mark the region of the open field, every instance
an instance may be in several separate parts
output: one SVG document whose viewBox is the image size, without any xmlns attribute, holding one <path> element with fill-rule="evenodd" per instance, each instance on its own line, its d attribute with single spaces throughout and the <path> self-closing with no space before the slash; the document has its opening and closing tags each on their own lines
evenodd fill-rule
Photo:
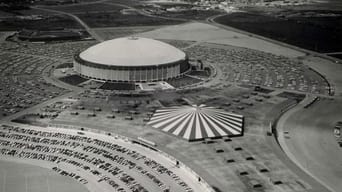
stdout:
<svg viewBox="0 0 342 192">
<path fill-rule="evenodd" d="M 140 6 L 136 6 L 137 8 L 142 9 L 149 13 L 153 15 L 164 17 L 175 18 L 187 20 L 204 20 L 209 17 L 220 14 L 225 13 L 224 11 L 219 9 L 215 10 L 210 10 L 198 9 L 198 6 L 191 4 L 193 3 L 185 2 L 167 2 L 159 1 L 161 2 L 154 1 L 153 4 L 143 4 Z"/>
<path fill-rule="evenodd" d="M 19 10 L 12 12 L 11 13 L 21 16 L 39 15 L 48 16 L 48 15 L 52 16 L 50 15 L 54 15 L 56 14 L 51 14 L 51 13 L 46 11 L 34 9 L 30 8 L 32 9 L 29 9 Z"/>
<path fill-rule="evenodd" d="M 167 13 L 160 14 L 160 16 L 172 18 L 176 18 L 192 20 L 204 20 L 209 17 L 220 14 L 225 13 L 221 11 L 211 10 L 184 10 L 186 11 L 169 12 L 165 12 Z"/>
<path fill-rule="evenodd" d="M 46 0 L 42 1 L 38 1 L 34 2 L 34 5 L 52 6 L 57 6 L 55 5 L 62 6 L 71 6 L 80 4 L 95 3 L 99 1 L 100 0 L 79 0 L 75 1 L 71 0 Z"/>
<path fill-rule="evenodd" d="M 13 14 L 12 13 L 0 10 L 0 17 L 3 17 L 1 18 L 5 17 L 9 17 L 15 15 Z"/>
<path fill-rule="evenodd" d="M 120 4 L 132 6 L 135 5 L 140 5 L 141 3 L 141 1 L 135 0 L 78 0 L 76 3 L 60 4 L 58 0 L 45 0 L 45 2 L 36 2 L 36 5 L 41 5 L 47 7 L 53 7 L 57 6 L 62 7 L 66 7 L 79 6 L 89 4 L 97 4 L 103 2 L 108 2 Z M 44 3 L 50 1 L 55 3 Z M 73 0 L 69 0 L 71 1 Z"/>
<path fill-rule="evenodd" d="M 91 27 L 111 27 L 134 26 L 150 26 L 167 25 L 178 24 L 182 22 L 177 20 L 167 19 L 156 17 L 152 17 L 138 13 L 138 12 L 123 13 L 122 10 L 127 9 L 127 7 L 119 5 L 112 4 L 106 3 L 96 3 L 94 4 L 77 5 L 69 6 L 64 6 L 48 7 L 46 8 L 73 14 L 74 14 L 86 23 Z"/>
<path fill-rule="evenodd" d="M 157 17 L 152 17 L 139 14 L 135 14 L 125 15 L 119 12 L 102 12 L 104 13 L 99 12 L 101 13 L 83 14 L 77 14 L 77 16 L 85 22 L 91 27 L 111 27 L 140 26 L 151 26 L 168 25 L 172 25 L 182 23 L 184 22 L 170 19 L 159 18 Z"/>
<path fill-rule="evenodd" d="M 342 59 L 342 54 L 338 54 L 334 55 L 334 57 L 341 59 Z"/>
<path fill-rule="evenodd" d="M 342 28 L 341 24 L 342 19 L 341 12 L 335 11 L 321 11 L 304 10 L 300 11 L 288 11 L 276 12 L 267 14 L 262 12 L 246 12 L 232 13 L 215 19 L 216 22 L 243 30 L 280 41 L 306 49 L 324 53 L 342 51 L 342 37 L 341 39 Z"/>
<path fill-rule="evenodd" d="M 82 26 L 77 22 L 71 18 L 67 16 L 63 15 L 50 15 L 52 16 L 47 16 L 42 19 L 36 20 L 30 20 L 12 17 L 0 21 L 0 30 L 3 31 L 11 31 L 20 30 L 25 28 L 32 29 L 46 29 L 67 28 L 71 28 L 82 29 Z"/>
<path fill-rule="evenodd" d="M 139 36 L 150 38 L 161 39 L 169 39 L 191 41 L 201 41 L 220 44 L 226 44 L 235 46 L 240 47 L 244 47 L 275 54 L 284 56 L 289 57 L 293 57 L 304 56 L 305 54 L 301 52 L 288 48 L 272 43 L 261 40 L 254 37 L 231 31 L 229 31 L 207 24 L 194 22 L 165 27 L 148 32 L 136 34 Z"/>
<path fill-rule="evenodd" d="M 136 27 L 138 26 L 134 26 L 130 27 L 113 27 L 95 28 L 93 29 L 95 32 L 105 40 L 110 40 L 115 38 L 124 37 L 132 35 L 139 33 L 150 31 L 156 29 L 160 27 L 161 26 L 142 26 Z"/>
<path fill-rule="evenodd" d="M 86 13 L 91 14 L 94 12 L 118 12 L 122 9 L 125 9 L 121 6 L 112 5 L 101 3 L 97 3 L 93 4 L 89 4 L 81 5 L 83 4 L 78 5 L 66 6 L 50 6 L 46 8 L 51 9 L 65 12 L 75 14 L 81 14 Z"/>
</svg>

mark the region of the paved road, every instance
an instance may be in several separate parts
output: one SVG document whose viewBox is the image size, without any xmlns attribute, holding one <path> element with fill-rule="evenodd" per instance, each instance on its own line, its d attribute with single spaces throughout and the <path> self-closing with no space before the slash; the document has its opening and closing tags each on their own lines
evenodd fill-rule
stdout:
<svg viewBox="0 0 342 192">
<path fill-rule="evenodd" d="M 333 134 L 333 127 L 336 122 L 342 120 L 341 112 L 342 104 L 342 100 L 340 99 L 330 100 L 326 99 L 313 104 L 310 108 L 306 109 L 303 108 L 303 104 L 298 106 L 285 115 L 279 120 L 277 129 L 279 133 L 279 142 L 287 156 L 300 167 L 320 182 L 331 191 L 337 192 L 341 192 L 342 186 L 342 148 L 338 146 L 338 144 Z"/>
<path fill-rule="evenodd" d="M 342 105 L 342 100 L 337 96 L 329 98 L 335 98 L 335 100 L 326 100 L 318 102 L 308 109 L 302 109 L 306 102 L 303 103 L 283 115 L 279 120 L 277 128 L 279 135 L 279 142 L 287 156 L 296 164 L 308 174 L 314 178 L 324 186 L 331 191 L 338 192 L 342 192 L 342 148 L 338 146 L 337 142 L 333 135 L 333 127 L 335 122 L 342 119 L 341 113 Z M 256 35 L 252 35 L 259 38 L 292 48 L 309 53 L 314 53 L 300 48 L 299 48 Z M 223 26 L 215 22 L 214 19 L 222 15 L 217 15 L 207 19 L 207 22 L 220 27 L 239 32 L 242 32 L 229 27 Z M 326 75 L 331 82 L 339 82 L 341 78 L 336 75 L 332 76 Z M 340 88 L 339 84 L 334 83 L 335 88 Z M 289 132 L 289 134 L 284 134 L 285 130 Z M 319 97 L 324 95 L 315 95 Z"/>
<path fill-rule="evenodd" d="M 342 120 L 342 101 L 339 96 L 331 97 L 336 99 L 334 100 L 329 100 L 327 99 L 314 104 L 313 106 L 308 109 L 302 109 L 305 104 L 301 104 L 283 115 L 279 120 L 277 128 L 279 135 L 279 142 L 287 156 L 304 171 L 313 177 L 324 186 L 331 191 L 338 192 L 342 192 L 342 148 L 338 146 L 337 142 L 333 135 L 334 122 Z M 226 27 L 216 23 L 214 19 L 219 16 L 214 16 L 207 19 L 207 22 L 230 30 L 230 27 Z M 329 81 L 336 82 L 340 81 L 341 77 L 337 75 L 333 76 L 328 75 Z M 313 53 L 310 51 L 304 50 L 296 47 L 295 49 L 306 52 Z M 336 89 L 341 87 L 339 84 L 334 83 Z M 283 45 L 287 47 L 294 48 L 292 45 Z M 286 130 L 290 134 L 283 134 Z M 260 38 L 269 41 L 267 38 Z M 240 30 L 236 30 L 237 32 L 241 32 Z M 255 36 L 259 38 L 256 34 Z"/>
</svg>

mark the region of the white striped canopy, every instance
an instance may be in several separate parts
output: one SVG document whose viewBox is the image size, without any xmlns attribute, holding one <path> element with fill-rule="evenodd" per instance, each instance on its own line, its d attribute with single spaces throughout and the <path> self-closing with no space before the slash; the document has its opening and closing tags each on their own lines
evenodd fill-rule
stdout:
<svg viewBox="0 0 342 192">
<path fill-rule="evenodd" d="M 153 127 L 172 134 L 178 136 L 182 137 L 190 141 L 199 140 L 206 138 L 215 138 L 225 136 L 233 136 L 242 135 L 243 131 L 243 116 L 241 115 L 226 112 L 222 110 L 213 107 L 209 107 L 205 105 L 195 105 L 191 106 L 185 105 L 183 106 L 179 106 L 163 108 L 160 109 L 155 112 L 147 124 Z"/>
</svg>

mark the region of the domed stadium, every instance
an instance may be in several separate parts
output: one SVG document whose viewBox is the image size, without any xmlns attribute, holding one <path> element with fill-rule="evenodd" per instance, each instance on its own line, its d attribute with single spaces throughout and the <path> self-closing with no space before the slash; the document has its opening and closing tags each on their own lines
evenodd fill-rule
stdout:
<svg viewBox="0 0 342 192">
<path fill-rule="evenodd" d="M 93 79 L 114 82 L 143 82 L 160 81 L 178 77 L 187 72 L 190 68 L 187 55 L 182 51 L 166 43 L 152 39 L 136 37 L 126 37 L 106 41 L 95 45 L 74 56 L 74 70 L 82 76 Z"/>
</svg>

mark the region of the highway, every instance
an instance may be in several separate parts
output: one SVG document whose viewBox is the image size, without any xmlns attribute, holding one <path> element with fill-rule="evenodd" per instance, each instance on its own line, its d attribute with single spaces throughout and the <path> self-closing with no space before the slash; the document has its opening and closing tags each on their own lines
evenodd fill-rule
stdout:
<svg viewBox="0 0 342 192">
<path fill-rule="evenodd" d="M 342 148 L 338 146 L 336 139 L 334 136 L 333 131 L 335 123 L 342 120 L 342 99 L 324 99 L 315 103 L 307 109 L 303 108 L 303 104 L 299 105 L 281 117 L 279 120 L 277 128 L 279 135 L 278 139 L 282 148 L 289 158 L 294 162 L 302 169 L 322 184 L 331 191 L 337 192 L 341 192 L 342 186 Z"/>
<path fill-rule="evenodd" d="M 321 100 L 307 109 L 304 109 L 305 102 L 300 104 L 283 115 L 279 120 L 277 126 L 277 130 L 279 134 L 278 141 L 286 155 L 298 166 L 305 172 L 316 180 L 330 191 L 337 192 L 342 192 L 342 148 L 338 146 L 336 139 L 333 134 L 334 124 L 338 121 L 342 121 L 342 100 L 340 96 L 341 85 L 340 72 L 342 66 L 334 64 L 323 57 L 319 59 L 326 61 L 318 63 L 318 61 L 314 67 L 310 62 L 306 62 L 313 58 L 309 57 L 304 60 L 304 64 L 312 67 L 327 78 L 329 82 L 333 84 L 333 89 L 337 92 L 336 96 L 328 97 L 321 95 L 327 99 Z M 246 34 L 250 34 L 249 33 L 216 23 L 214 19 L 222 15 L 209 17 L 206 22 L 216 26 Z M 304 52 L 313 53 L 310 51 L 306 50 L 253 34 L 252 36 Z M 328 70 L 329 68 L 334 70 Z"/>
</svg>

